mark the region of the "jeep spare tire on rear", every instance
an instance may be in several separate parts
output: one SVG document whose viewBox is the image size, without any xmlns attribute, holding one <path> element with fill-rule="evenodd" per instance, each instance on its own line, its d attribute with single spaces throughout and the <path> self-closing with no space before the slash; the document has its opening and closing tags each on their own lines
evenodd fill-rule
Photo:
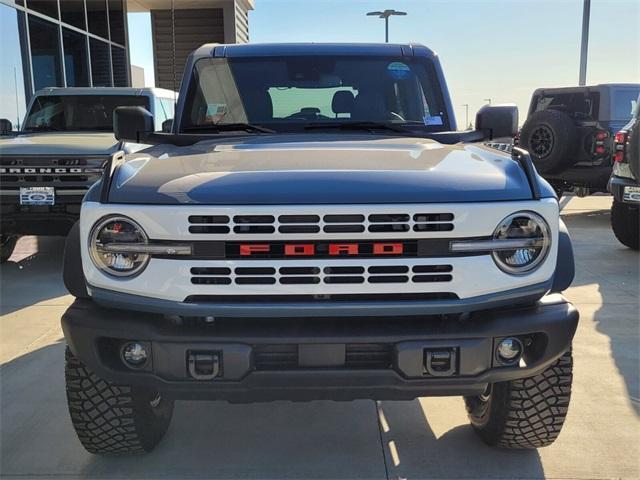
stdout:
<svg viewBox="0 0 640 480">
<path fill-rule="evenodd" d="M 520 144 L 522 148 L 528 150 L 537 169 L 541 173 L 553 173 L 572 166 L 575 161 L 573 149 L 575 144 L 575 138 L 577 134 L 575 124 L 569 116 L 562 112 L 555 110 L 546 110 L 533 113 L 527 120 L 521 130 L 520 137 Z"/>
</svg>

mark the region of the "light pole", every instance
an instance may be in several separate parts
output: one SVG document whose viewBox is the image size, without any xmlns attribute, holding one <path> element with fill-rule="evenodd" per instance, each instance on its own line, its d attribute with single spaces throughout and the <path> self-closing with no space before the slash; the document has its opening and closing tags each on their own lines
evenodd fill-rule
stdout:
<svg viewBox="0 0 640 480">
<path fill-rule="evenodd" d="M 468 115 L 469 111 L 469 104 L 462 104 L 461 106 L 465 107 L 466 117 L 465 125 L 465 129 L 467 129 L 469 124 L 469 119 Z"/>
<path fill-rule="evenodd" d="M 586 86 L 587 59 L 589 30 L 590 10 L 590 0 L 584 0 L 583 9 L 582 29 L 581 44 L 580 63 L 579 82 L 579 86 Z"/>
<path fill-rule="evenodd" d="M 369 12 L 365 15 L 370 16 L 376 16 L 385 20 L 385 42 L 388 43 L 389 41 L 389 17 L 394 15 L 399 16 L 404 16 L 408 14 L 406 12 L 398 11 L 391 9 L 386 9 L 388 10 L 380 11 Z"/>
</svg>

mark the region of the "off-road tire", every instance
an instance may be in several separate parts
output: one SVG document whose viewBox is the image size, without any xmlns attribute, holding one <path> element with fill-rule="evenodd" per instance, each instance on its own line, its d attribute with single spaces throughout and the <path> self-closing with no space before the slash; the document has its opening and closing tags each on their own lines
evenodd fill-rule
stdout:
<svg viewBox="0 0 640 480">
<path fill-rule="evenodd" d="M 619 241 L 624 245 L 635 250 L 639 250 L 640 220 L 640 206 L 632 205 L 620 202 L 614 200 L 611 209 L 611 223 L 614 234 Z"/>
<path fill-rule="evenodd" d="M 173 401 L 160 396 L 152 391 L 137 389 L 130 386 L 113 384 L 98 377 L 73 354 L 67 346 L 65 354 L 65 375 L 68 407 L 73 425 L 80 441 L 89 453 L 104 455 L 119 455 L 138 454 L 151 451 L 163 437 L 170 423 L 173 411 Z"/>
<path fill-rule="evenodd" d="M 520 147 L 528 151 L 536 168 L 541 174 L 550 173 L 557 173 L 576 164 L 578 145 L 577 131 L 574 121 L 565 113 L 555 110 L 546 110 L 533 113 L 526 121 L 521 130 L 519 140 Z M 548 147 L 542 148 L 541 133 L 549 134 Z"/>
<path fill-rule="evenodd" d="M 11 256 L 15 248 L 17 242 L 20 236 L 14 235 L 2 235 L 0 238 L 0 263 L 5 263 Z"/>
<path fill-rule="evenodd" d="M 533 377 L 492 384 L 487 396 L 465 397 L 465 403 L 471 424 L 482 439 L 489 445 L 512 449 L 534 449 L 550 445 L 558 436 L 564 423 L 570 401 L 572 377 L 572 356 L 571 349 L 541 373 Z"/>
</svg>

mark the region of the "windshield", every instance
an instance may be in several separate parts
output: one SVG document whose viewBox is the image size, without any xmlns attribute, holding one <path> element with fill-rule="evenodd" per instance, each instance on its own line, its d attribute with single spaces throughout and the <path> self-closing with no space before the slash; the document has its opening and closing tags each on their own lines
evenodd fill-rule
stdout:
<svg viewBox="0 0 640 480">
<path fill-rule="evenodd" d="M 413 127 L 432 132 L 450 130 L 440 89 L 432 63 L 426 58 L 355 56 L 314 56 L 238 58 L 225 59 L 215 58 L 198 60 L 189 90 L 181 127 L 183 131 L 212 128 L 216 125 L 248 123 L 267 127 L 271 129 L 289 131 L 320 124 L 325 125 L 362 122 Z"/>
<path fill-rule="evenodd" d="M 36 98 L 26 119 L 24 127 L 26 131 L 42 130 L 65 131 L 113 131 L 113 110 L 120 106 L 140 106 L 149 109 L 149 102 L 147 97 L 143 96 L 107 95 L 70 95 L 68 96 L 40 96 Z"/>
</svg>

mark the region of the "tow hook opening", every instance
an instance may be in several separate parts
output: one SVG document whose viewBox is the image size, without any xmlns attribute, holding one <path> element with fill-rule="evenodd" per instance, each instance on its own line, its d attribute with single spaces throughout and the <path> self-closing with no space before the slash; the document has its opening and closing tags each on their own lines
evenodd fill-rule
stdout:
<svg viewBox="0 0 640 480">
<path fill-rule="evenodd" d="M 432 376 L 451 376 L 457 374 L 457 348 L 453 347 L 448 348 L 424 349 L 424 366 L 426 374 Z"/>
<path fill-rule="evenodd" d="M 187 366 L 190 377 L 200 381 L 211 380 L 221 375 L 221 366 L 222 360 L 220 352 L 187 351 Z"/>
</svg>

